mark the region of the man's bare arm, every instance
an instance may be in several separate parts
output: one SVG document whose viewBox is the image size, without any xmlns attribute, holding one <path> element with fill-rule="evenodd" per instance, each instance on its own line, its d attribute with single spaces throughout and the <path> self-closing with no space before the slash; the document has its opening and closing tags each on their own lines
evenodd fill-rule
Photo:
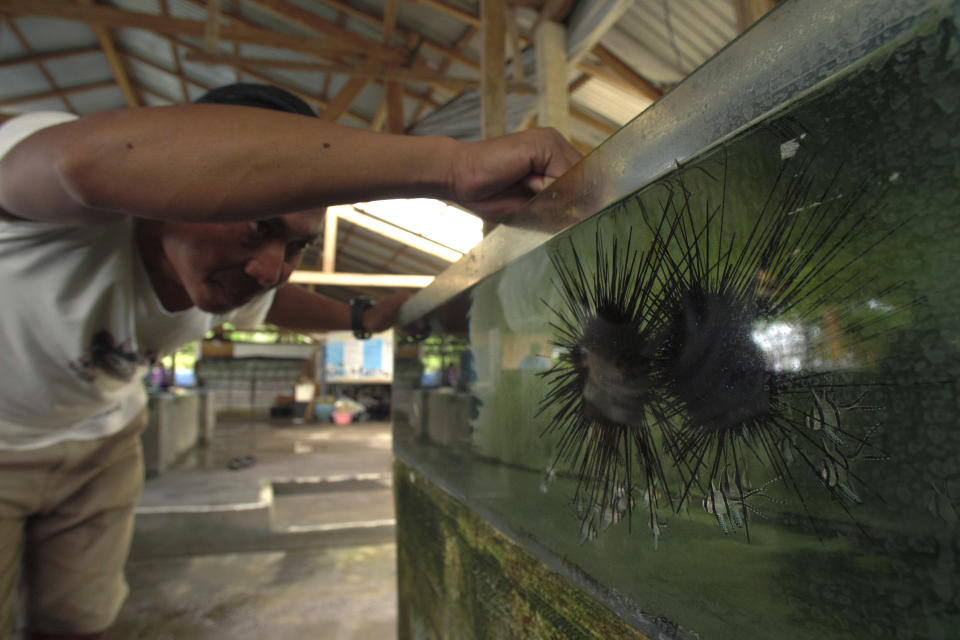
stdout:
<svg viewBox="0 0 960 640">
<path fill-rule="evenodd" d="M 259 219 L 336 204 L 395 197 L 433 197 L 457 201 L 492 219 L 509 212 L 560 175 L 580 157 L 554 130 L 540 129 L 477 143 L 467 143 L 440 136 L 422 137 L 373 133 L 293 114 L 259 108 L 204 104 L 101 112 L 36 132 L 15 146 L 0 162 L 0 207 L 16 217 L 72 224 L 98 223 L 126 215 L 159 220 L 219 222 Z"/>
<path fill-rule="evenodd" d="M 304 333 L 351 329 L 350 307 L 346 304 L 313 293 L 297 285 L 287 283 L 278 288 L 272 306 L 266 317 L 268 323 Z M 402 291 L 387 296 L 365 311 L 363 318 L 364 329 L 372 333 L 389 329 L 395 322 L 399 307 L 411 296 L 409 292 Z"/>
</svg>

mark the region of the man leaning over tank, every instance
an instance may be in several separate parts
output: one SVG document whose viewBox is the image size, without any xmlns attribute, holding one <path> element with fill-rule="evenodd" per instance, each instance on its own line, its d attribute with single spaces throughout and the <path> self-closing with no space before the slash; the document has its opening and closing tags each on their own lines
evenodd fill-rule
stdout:
<svg viewBox="0 0 960 640">
<path fill-rule="evenodd" d="M 431 197 L 454 201 L 495 222 L 553 181 L 579 159 L 579 154 L 553 129 L 537 129 L 472 144 L 448 138 L 379 134 L 319 121 L 305 103 L 280 89 L 256 85 L 233 85 L 209 92 L 198 104 L 101 112 L 82 117 L 50 112 L 27 113 L 0 127 L 0 356 L 3 372 L 0 405 L 0 639 L 11 633 L 21 571 L 27 594 L 24 609 L 32 639 L 103 637 L 127 594 L 123 570 L 143 475 L 138 436 L 144 425 L 145 394 L 141 380 L 148 362 L 226 321 L 254 324 L 264 321 L 294 329 L 317 331 L 351 328 L 350 307 L 286 283 L 303 249 L 318 236 L 324 206 L 388 198 Z M 362 312 L 363 329 L 373 332 L 391 327 L 406 294 L 394 294 Z"/>
</svg>

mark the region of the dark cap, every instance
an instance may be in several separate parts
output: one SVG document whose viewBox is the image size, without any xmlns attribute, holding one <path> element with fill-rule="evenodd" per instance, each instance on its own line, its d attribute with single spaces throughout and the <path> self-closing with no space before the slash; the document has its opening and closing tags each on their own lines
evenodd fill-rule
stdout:
<svg viewBox="0 0 960 640">
<path fill-rule="evenodd" d="M 219 87 L 208 92 L 194 102 L 199 103 L 225 104 L 265 108 L 315 117 L 317 116 L 308 104 L 296 96 L 284 90 L 273 86 L 249 83 L 237 83 Z"/>
</svg>

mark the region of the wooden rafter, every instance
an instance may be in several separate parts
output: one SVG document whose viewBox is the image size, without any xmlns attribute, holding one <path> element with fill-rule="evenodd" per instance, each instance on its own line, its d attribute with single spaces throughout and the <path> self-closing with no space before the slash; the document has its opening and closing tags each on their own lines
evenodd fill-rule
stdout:
<svg viewBox="0 0 960 640">
<path fill-rule="evenodd" d="M 482 27 L 482 22 L 481 17 L 473 14 L 444 0 L 417 0 L 419 4 L 431 7 L 470 25 L 477 27 Z"/>
<path fill-rule="evenodd" d="M 600 78 L 650 100 L 656 100 L 663 94 L 660 90 L 611 53 L 601 45 L 597 44 L 591 51 L 605 62 L 606 68 L 590 63 L 584 60 L 577 62 L 577 69 L 588 76 Z M 545 19 L 556 19 L 569 13 L 572 6 L 570 0 L 514 0 L 510 3 L 517 6 L 527 6 L 540 10 L 536 24 Z M 480 24 L 480 18 L 443 0 L 416 0 L 421 4 L 427 5 L 456 18 L 469 25 L 476 26 Z M 529 41 L 529 38 L 521 37 L 521 42 Z M 760 2 L 770 2 L 773 0 L 756 0 Z M 753 0 L 736 0 L 741 3 Z"/>
<path fill-rule="evenodd" d="M 607 136 L 611 135 L 617 131 L 618 127 L 606 121 L 591 115 L 578 108 L 571 107 L 569 113 L 572 118 L 585 123 L 594 128 L 599 130 Z"/>
<path fill-rule="evenodd" d="M 319 73 L 344 75 L 384 81 L 398 80 L 421 83 L 457 91 L 480 86 L 480 79 L 445 75 L 431 71 L 413 70 L 400 67 L 379 65 L 372 67 L 365 66 L 333 65 L 308 62 L 225 55 L 209 55 L 203 52 L 192 52 L 186 55 L 186 60 L 210 64 L 226 64 L 232 66 L 310 71 Z M 531 85 L 524 83 L 510 83 L 507 88 L 518 93 L 531 92 L 535 90 Z"/>
<path fill-rule="evenodd" d="M 148 94 L 167 102 L 174 104 L 178 102 L 177 98 L 173 96 L 165 94 L 157 89 L 137 83 L 135 85 L 135 89 L 143 94 Z"/>
<path fill-rule="evenodd" d="M 461 47 L 447 47 L 408 29 L 398 25 L 395 32 L 406 38 L 413 36 L 419 37 L 421 48 L 429 50 L 444 57 L 449 58 L 472 70 L 480 71 L 480 62 L 462 53 Z M 323 0 L 323 4 L 343 12 L 355 18 L 376 26 L 380 26 L 381 18 L 374 14 L 352 6 L 341 0 Z"/>
<path fill-rule="evenodd" d="M 60 88 L 54 91 L 49 91 L 25 95 L 10 97 L 0 100 L 0 106 L 4 106 L 29 102 L 44 100 L 52 98 L 60 98 L 62 94 L 72 94 L 112 87 L 116 87 L 113 80 L 108 80 L 80 85 Z"/>
<path fill-rule="evenodd" d="M 442 269 L 438 264 L 415 253 L 407 253 L 404 257 L 405 260 L 421 266 L 425 271 L 432 272 L 437 272 Z M 359 242 L 367 243 L 375 247 L 389 251 L 394 250 L 396 244 L 381 240 L 375 235 L 365 235 Z M 338 239 L 339 246 L 344 249 L 350 245 L 349 240 L 358 226 L 351 224 L 345 225 L 343 237 Z"/>
<path fill-rule="evenodd" d="M 603 46 L 599 44 L 593 47 L 592 52 L 603 64 L 612 70 L 615 75 L 635 92 L 651 100 L 658 100 L 662 95 L 662 91 L 645 78 L 636 72 L 628 65 L 618 57 Z"/>
<path fill-rule="evenodd" d="M 372 57 L 384 60 L 401 60 L 405 57 L 406 52 L 380 43 L 337 25 L 310 11 L 302 8 L 286 0 L 246 0 L 252 5 L 276 17 L 293 23 L 322 35 L 333 41 L 345 45 L 340 48 L 339 54 L 351 51 L 365 53 Z"/>
<path fill-rule="evenodd" d="M 505 20 L 506 0 L 481 0 L 482 32 L 483 41 L 482 74 L 482 89 L 481 130 L 483 139 L 506 134 L 506 93 L 505 60 Z"/>
<path fill-rule="evenodd" d="M 468 45 L 470 41 L 479 31 L 478 27 L 470 26 L 459 36 L 454 45 L 454 49 L 459 52 Z M 442 61 L 438 70 L 441 74 L 446 72 L 455 59 L 449 56 L 445 56 Z M 417 108 L 411 119 L 414 123 L 418 120 L 422 113 L 424 106 L 422 102 Z M 433 87 L 426 92 L 428 98 L 433 94 Z"/>
<path fill-rule="evenodd" d="M 369 79 L 359 76 L 349 78 L 320 115 L 321 119 L 332 122 L 336 121 L 348 110 L 350 106 L 359 95 L 366 87 Z"/>
<path fill-rule="evenodd" d="M 105 26 L 97 24 L 91 24 L 90 26 L 98 40 L 102 51 L 113 76 L 123 95 L 128 107 L 134 108 L 140 106 L 140 101 L 134 89 L 125 66 L 117 53 L 116 47 L 109 29 Z M 93 0 L 80 0 L 80 4 L 84 6 L 93 6 Z"/>
<path fill-rule="evenodd" d="M 435 276 L 423 275 L 394 274 L 354 273 L 337 272 L 333 273 L 326 273 L 317 271 L 297 270 L 291 275 L 290 282 L 297 283 L 343 286 L 370 286 L 396 288 L 421 288 L 427 286 L 434 280 Z"/>
<path fill-rule="evenodd" d="M 596 64 L 586 60 L 581 60 L 576 66 L 577 70 L 599 80 L 601 80 L 618 87 L 645 99 L 656 100 L 660 95 L 659 89 L 654 92 L 643 89 L 635 83 L 612 71 L 608 67 Z"/>
<path fill-rule="evenodd" d="M 174 71 L 178 78 L 181 86 L 182 98 L 184 103 L 190 102 L 190 98 L 185 75 L 181 64 L 178 50 L 172 41 L 168 40 L 170 51 L 174 64 Z M 161 11 L 164 16 L 169 17 L 170 13 L 168 4 L 168 0 L 159 0 Z"/>
<path fill-rule="evenodd" d="M 592 78 L 589 74 L 581 73 L 575 80 L 568 85 L 568 91 L 571 95 L 591 80 Z"/>
<path fill-rule="evenodd" d="M 462 252 L 450 248 L 439 243 L 360 211 L 350 206 L 341 206 L 336 208 L 338 218 L 362 227 L 400 243 L 406 244 L 426 253 L 433 255 L 449 262 L 454 262 L 463 256 Z"/>
<path fill-rule="evenodd" d="M 182 89 L 186 91 L 185 86 L 191 84 L 205 91 L 210 91 L 213 87 L 206 83 L 193 79 L 188 79 L 182 75 L 182 72 L 178 72 L 176 66 L 172 69 L 164 66 L 137 53 L 120 46 L 117 52 L 124 58 L 135 61 L 140 64 L 144 65 L 156 70 L 180 79 L 182 84 Z M 183 101 L 188 103 L 189 97 Z"/>
<path fill-rule="evenodd" d="M 11 67 L 26 64 L 41 64 L 49 61 L 101 52 L 99 47 L 79 47 L 60 51 L 39 53 L 32 53 L 26 56 L 15 58 L 0 60 L 0 68 Z M 18 32 L 11 29 L 16 36 Z"/>
<path fill-rule="evenodd" d="M 299 97 L 312 105 L 320 112 L 324 111 L 329 103 L 326 90 L 322 91 L 319 95 L 305 91 L 271 77 L 266 76 L 248 67 L 226 63 L 233 68 L 238 76 L 242 73 L 254 81 L 272 85 L 285 90 Z M 206 55 L 201 48 L 181 40 L 177 40 L 167 37 L 167 39 L 186 49 L 189 54 L 201 56 Z M 361 124 L 369 127 L 371 123 L 368 119 L 361 115 L 348 110 L 344 115 Z M 229 17 L 234 23 L 246 26 L 252 26 L 249 22 L 228 12 L 224 12 L 225 16 Z M 204 6 L 197 0 L 185 0 L 189 3 L 199 7 Z"/>
<path fill-rule="evenodd" d="M 538 120 L 544 125 L 554 127 L 566 137 L 570 136 L 568 115 L 569 109 L 569 94 L 567 84 L 567 73 L 565 44 L 566 30 L 561 24 L 552 20 L 545 20 L 539 23 L 534 33 L 537 74 L 538 112 Z"/>
<path fill-rule="evenodd" d="M 217 24 L 223 28 L 215 56 L 208 56 L 206 61 L 228 66 L 237 76 L 285 88 L 314 106 L 323 117 L 351 119 L 368 128 L 387 121 L 388 104 L 394 105 L 393 130 L 402 130 L 405 121 L 397 117 L 404 99 L 417 101 L 411 120 L 415 121 L 428 109 L 439 107 L 437 91 L 441 100 L 464 89 L 477 87 L 478 79 L 447 73 L 456 64 L 480 72 L 480 62 L 465 52 L 466 45 L 476 36 L 479 17 L 447 0 L 412 0 L 452 15 L 467 26 L 454 44 L 439 44 L 397 23 L 398 0 L 385 0 L 383 15 L 336 0 L 317 0 L 338 13 L 337 19 L 327 19 L 299 0 L 243 0 L 243 6 L 254 6 L 301 30 L 285 34 L 238 16 L 239 3 L 220 0 L 180 0 L 209 12 L 208 21 L 172 17 L 168 0 L 157 0 L 155 14 L 124 10 L 104 0 L 0 0 L 0 18 L 27 14 L 84 21 L 100 34 L 111 28 L 145 29 L 159 35 L 169 45 L 173 63 L 160 63 L 116 45 L 107 33 L 100 49 L 86 48 L 0 61 L 2 67 L 99 51 L 112 60 L 116 86 L 127 86 L 124 95 L 154 96 L 170 102 L 189 101 L 191 90 L 211 88 L 189 77 L 180 60 L 202 60 L 204 53 L 197 40 L 213 19 L 214 9 L 221 9 Z M 571 92 L 595 76 L 650 99 L 656 90 L 621 61 L 599 47 L 594 52 L 601 62 L 580 64 L 581 77 L 566 87 Z M 122 77 L 133 71 L 132 63 L 140 70 L 145 65 L 172 75 L 180 84 L 177 98 Z M 306 54 L 317 62 L 287 61 L 239 55 L 237 45 L 247 42 Z M 375 117 L 350 108 L 370 80 L 389 88 L 395 79 L 394 90 L 387 89 Z M 313 91 L 290 85 L 268 69 L 294 69 L 323 74 Z M 615 130 L 615 125 L 571 108 L 569 116 L 605 132 Z M 347 16 L 382 29 L 379 39 L 347 29 Z M 327 88 L 333 75 L 350 76 L 338 95 L 330 97 Z M 542 10 L 563 5 L 562 0 L 519 0 Z M 96 83 L 58 93 L 52 84 L 53 94 L 66 100 L 68 95 L 109 85 Z M 4 105 L 52 97 L 50 92 L 4 99 Z M 442 55 L 439 66 L 416 56 L 422 50 Z M 507 92 L 534 92 L 533 87 L 517 82 L 507 85 Z M 427 85 L 425 89 L 402 87 L 402 98 L 395 88 L 404 83 Z M 518 47 L 513 54 L 514 62 L 520 63 Z M 318 35 L 304 36 L 302 28 Z M 369 55 L 378 50 L 384 57 Z M 506 0 L 516 6 L 517 0 Z"/>
<path fill-rule="evenodd" d="M 511 65 L 513 73 L 513 81 L 521 83 L 526 81 L 522 58 L 522 47 L 519 36 L 515 7 L 508 6 L 506 10 L 506 19 L 507 39 L 511 54 Z"/>
<path fill-rule="evenodd" d="M 220 0 L 207 0 L 207 17 L 203 39 L 203 47 L 205 52 L 212 54 L 217 52 L 220 38 L 221 14 L 221 4 Z"/>
<path fill-rule="evenodd" d="M 744 31 L 756 21 L 772 9 L 776 5 L 776 0 L 735 0 L 735 6 L 737 17 L 737 25 L 740 32 Z"/>
<path fill-rule="evenodd" d="M 386 126 L 389 133 L 402 133 L 404 125 L 403 102 L 403 84 L 400 80 L 400 69 L 395 69 L 386 83 L 383 101 L 386 112 Z M 398 5 L 398 0 L 385 0 L 382 27 L 382 36 L 384 44 L 390 45 L 395 34 Z"/>
<path fill-rule="evenodd" d="M 545 0 L 539 8 L 537 18 L 530 32 L 535 33 L 543 22 L 548 21 L 558 22 L 562 20 L 570 10 L 573 4 L 572 0 Z"/>
<path fill-rule="evenodd" d="M 57 92 L 59 98 L 70 112 L 76 114 L 77 111 L 70 101 L 67 94 L 59 91 L 59 87 L 45 66 L 45 60 L 38 60 L 33 49 L 14 21 L 12 20 L 0 21 L 0 24 L 5 21 L 18 41 L 21 46 L 33 60 L 39 71 L 53 91 Z"/>
<path fill-rule="evenodd" d="M 323 248 L 322 251 L 322 272 L 331 273 L 335 271 L 335 264 L 337 244 L 337 236 L 338 218 L 335 210 L 328 207 L 324 214 Z"/>
<path fill-rule="evenodd" d="M 206 22 L 130 11 L 102 6 L 85 6 L 53 0 L 0 0 L 0 12 L 16 15 L 34 15 L 78 21 L 115 28 L 136 28 L 166 35 L 192 36 L 203 38 Z M 363 57 L 372 56 L 387 60 L 397 60 L 403 57 L 401 52 L 373 46 L 360 46 L 353 40 L 348 41 L 332 37 L 322 40 L 313 37 L 283 33 L 269 29 L 242 25 L 227 25 L 222 27 L 220 35 L 223 40 L 278 47 L 303 53 L 325 55 L 341 55 L 348 52 Z"/>
<path fill-rule="evenodd" d="M 405 60 L 409 57 L 409 53 L 406 49 L 388 47 L 373 40 L 352 32 L 313 13 L 299 8 L 286 0 L 250 0 L 258 7 L 269 12 L 275 17 L 298 27 L 313 31 L 319 34 L 337 37 L 343 36 L 350 39 L 354 47 L 358 48 L 371 47 L 375 49 L 382 49 L 397 59 L 393 61 Z M 405 89 L 404 95 L 415 100 L 419 103 L 425 102 L 431 107 L 436 108 L 439 104 L 429 99 Z M 378 27 L 382 27 L 381 19 L 366 14 Z M 371 62 L 363 67 L 368 70 L 378 69 L 378 65 Z M 321 92 L 326 100 L 327 90 Z M 335 4 L 338 9 L 342 6 L 339 2 Z M 197 0 L 187 0 L 195 4 Z M 370 121 L 365 119 L 365 123 L 369 125 Z M 329 59 L 337 56 L 325 56 Z M 344 99 L 350 95 L 345 93 Z M 351 8 L 351 12 L 357 12 Z"/>
</svg>

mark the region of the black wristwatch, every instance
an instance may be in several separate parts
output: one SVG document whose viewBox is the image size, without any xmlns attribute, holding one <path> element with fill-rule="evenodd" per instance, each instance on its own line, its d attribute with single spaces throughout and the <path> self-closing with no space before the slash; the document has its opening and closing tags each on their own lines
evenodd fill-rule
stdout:
<svg viewBox="0 0 960 640">
<path fill-rule="evenodd" d="M 373 302 L 368 298 L 355 298 L 350 300 L 351 316 L 351 327 L 353 334 L 357 339 L 362 340 L 370 338 L 372 334 L 366 330 L 363 324 L 363 317 L 364 311 L 372 306 Z"/>
</svg>

